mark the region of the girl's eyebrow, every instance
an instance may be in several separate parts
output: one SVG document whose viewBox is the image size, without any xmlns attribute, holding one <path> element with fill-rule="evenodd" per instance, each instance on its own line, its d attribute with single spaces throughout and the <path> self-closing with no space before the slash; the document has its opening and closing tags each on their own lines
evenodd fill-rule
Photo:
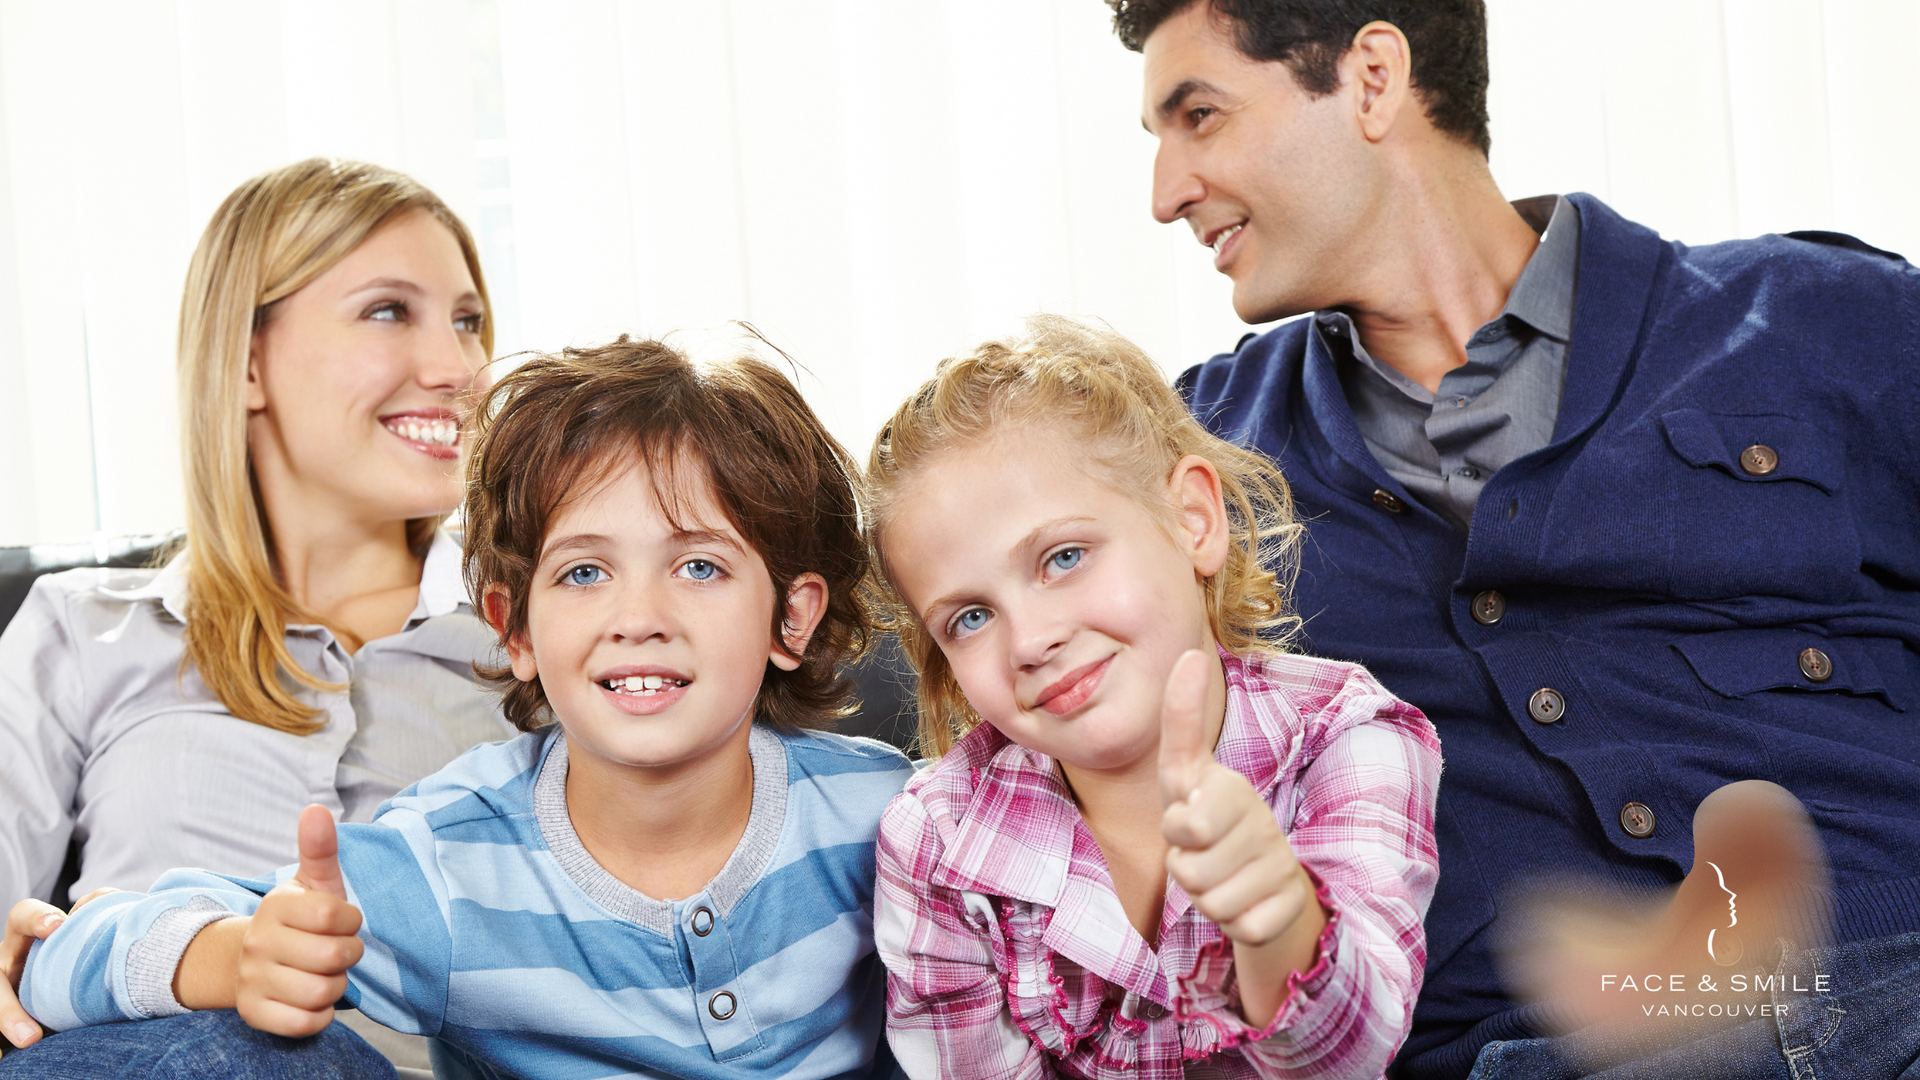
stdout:
<svg viewBox="0 0 1920 1080">
<path fill-rule="evenodd" d="M 1067 525 L 1078 523 L 1091 523 L 1096 519 L 1085 515 L 1071 515 L 1049 520 L 1038 525 L 1021 540 L 1018 547 L 1023 548 L 1034 546 L 1046 535 Z"/>
<path fill-rule="evenodd" d="M 744 552 L 744 548 L 740 541 L 729 534 L 710 530 L 695 530 L 679 529 L 673 534 L 672 541 L 676 544 L 711 544 L 729 547 L 737 552 Z"/>
</svg>

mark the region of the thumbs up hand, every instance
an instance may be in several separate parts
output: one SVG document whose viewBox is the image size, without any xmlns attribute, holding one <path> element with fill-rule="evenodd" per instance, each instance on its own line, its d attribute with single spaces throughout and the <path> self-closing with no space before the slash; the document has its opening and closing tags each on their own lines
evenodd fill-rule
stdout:
<svg viewBox="0 0 1920 1080">
<path fill-rule="evenodd" d="M 1272 810 L 1243 775 L 1213 760 L 1206 713 L 1210 656 L 1190 650 L 1174 664 L 1163 701 L 1159 773 L 1164 809 L 1161 832 L 1169 846 L 1167 868 L 1203 915 L 1217 924 L 1235 946 L 1236 972 L 1247 1021 L 1263 1028 L 1277 1011 L 1289 974 L 1310 967 L 1326 915 L 1316 900 L 1314 884 L 1299 864 Z"/>
<path fill-rule="evenodd" d="M 303 810 L 298 827 L 299 868 L 294 877 L 269 892 L 254 915 L 241 946 L 236 1007 L 250 1026 L 279 1035 L 299 1037 L 318 1033 L 332 1021 L 334 1004 L 346 990 L 346 971 L 361 959 L 364 945 L 355 935 L 363 920 L 359 910 L 347 902 L 334 822 L 326 808 L 314 804 Z"/>
</svg>

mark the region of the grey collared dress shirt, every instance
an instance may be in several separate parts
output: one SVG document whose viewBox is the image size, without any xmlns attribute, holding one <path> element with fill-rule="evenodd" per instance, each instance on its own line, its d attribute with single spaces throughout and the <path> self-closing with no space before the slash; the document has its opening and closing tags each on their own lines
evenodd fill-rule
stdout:
<svg viewBox="0 0 1920 1080">
<path fill-rule="evenodd" d="M 459 540 L 445 532 L 435 538 L 424 564 L 418 603 L 403 630 L 349 652 L 322 626 L 289 626 L 286 639 L 296 661 L 320 679 L 349 685 L 344 693 L 301 692 L 302 699 L 322 710 L 323 728 L 308 736 L 287 734 L 233 717 L 181 661 L 187 563 L 179 558 L 162 570 L 79 569 L 40 579 L 0 640 L 0 902 L 49 896 L 72 835 L 82 838 L 82 860 L 74 898 L 102 885 L 142 891 L 170 867 L 196 867 L 254 876 L 296 861 L 296 818 L 307 803 L 324 804 L 343 820 L 368 822 L 381 802 L 476 744 L 515 735 L 470 666 L 493 657 L 495 637 L 462 599 Z"/>
<path fill-rule="evenodd" d="M 1377 460 L 1414 498 L 1464 531 L 1469 527 L 1480 491 L 1494 472 L 1511 461 L 1548 444 L 1558 415 L 1576 290 L 1580 224 L 1577 210 L 1562 196 L 1545 196 L 1514 203 L 1542 239 L 1516 282 L 1500 315 L 1480 327 L 1466 343 L 1467 363 L 1444 374 L 1436 393 L 1368 354 L 1347 314 L 1335 310 L 1315 313 L 1316 327 L 1330 350 L 1360 433 Z"/>
</svg>

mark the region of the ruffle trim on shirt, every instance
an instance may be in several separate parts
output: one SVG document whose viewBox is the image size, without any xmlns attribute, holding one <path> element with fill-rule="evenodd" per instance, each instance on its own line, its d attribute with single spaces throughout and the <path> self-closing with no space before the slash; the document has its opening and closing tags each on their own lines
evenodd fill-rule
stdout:
<svg viewBox="0 0 1920 1080">
<path fill-rule="evenodd" d="M 1000 935 L 995 943 L 1010 1013 L 1017 1027 L 1037 1044 L 1060 1058 L 1069 1054 L 1101 1025 L 1097 1012 L 1090 1023 L 1076 1026 L 1065 1016 L 1071 1000 L 1062 977 L 1057 972 L 1052 951 L 1042 942 L 1053 912 L 1049 909 L 1007 898 L 1001 898 Z"/>
<path fill-rule="evenodd" d="M 1337 958 L 1337 937 L 1344 912 L 1333 900 L 1328 885 L 1308 869 L 1308 877 L 1314 882 L 1316 899 L 1329 916 L 1316 945 L 1318 960 L 1307 971 L 1294 971 L 1287 980 L 1286 993 L 1272 1020 L 1264 1028 L 1256 1029 L 1242 1019 L 1242 1003 L 1233 967 L 1233 942 L 1223 934 L 1199 949 L 1191 973 L 1175 978 L 1174 1011 L 1180 1023 L 1184 1059 L 1199 1060 L 1271 1037 L 1277 1032 L 1285 1031 L 1330 981 Z"/>
</svg>

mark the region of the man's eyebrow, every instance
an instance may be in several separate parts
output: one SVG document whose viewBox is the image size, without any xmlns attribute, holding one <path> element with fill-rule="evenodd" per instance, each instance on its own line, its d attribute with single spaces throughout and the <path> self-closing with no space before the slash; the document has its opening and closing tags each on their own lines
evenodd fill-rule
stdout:
<svg viewBox="0 0 1920 1080">
<path fill-rule="evenodd" d="M 1180 108 L 1187 98 L 1197 93 L 1220 93 L 1219 88 L 1204 80 L 1196 78 L 1189 78 L 1180 82 L 1168 93 L 1155 110 L 1156 117 L 1163 119 L 1172 114 Z M 1143 116 L 1143 126 L 1147 126 L 1147 120 Z"/>
</svg>

